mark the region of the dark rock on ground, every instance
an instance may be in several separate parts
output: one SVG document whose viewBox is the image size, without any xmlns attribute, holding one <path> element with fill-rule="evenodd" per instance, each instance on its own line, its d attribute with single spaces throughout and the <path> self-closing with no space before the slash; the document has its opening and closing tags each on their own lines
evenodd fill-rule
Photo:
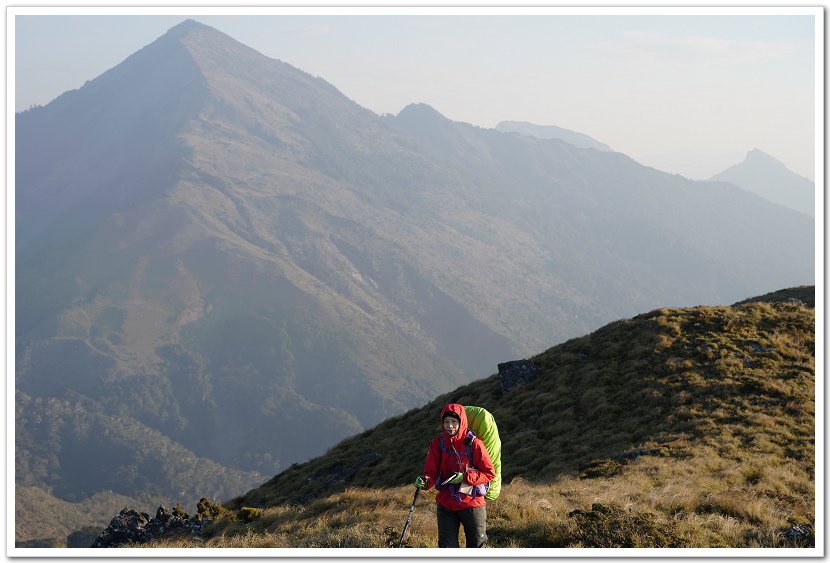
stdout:
<svg viewBox="0 0 830 563">
<path fill-rule="evenodd" d="M 153 519 L 146 513 L 126 508 L 113 518 L 107 528 L 92 542 L 92 548 L 122 547 L 144 543 L 159 539 L 175 537 L 198 536 L 202 530 L 211 520 L 200 518 L 188 518 L 186 513 L 176 509 L 171 513 L 164 507 L 159 507 Z"/>
<path fill-rule="evenodd" d="M 800 547 L 815 547 L 815 535 L 813 527 L 809 525 L 795 525 L 783 531 L 783 534 L 786 539 L 791 541 Z"/>
<path fill-rule="evenodd" d="M 536 364 L 529 360 L 517 360 L 498 364 L 498 371 L 501 379 L 502 389 L 504 393 L 506 393 L 521 385 L 528 383 L 534 380 L 541 374 L 542 370 Z"/>
</svg>

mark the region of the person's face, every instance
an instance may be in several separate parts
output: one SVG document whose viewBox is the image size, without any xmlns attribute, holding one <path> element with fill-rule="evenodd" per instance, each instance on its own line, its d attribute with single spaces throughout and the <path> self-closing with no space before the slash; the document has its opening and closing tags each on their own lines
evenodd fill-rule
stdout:
<svg viewBox="0 0 830 563">
<path fill-rule="evenodd" d="M 460 422 L 455 418 L 451 416 L 448 416 L 443 419 L 443 427 L 446 433 L 450 436 L 454 436 L 458 431 L 460 426 Z"/>
</svg>

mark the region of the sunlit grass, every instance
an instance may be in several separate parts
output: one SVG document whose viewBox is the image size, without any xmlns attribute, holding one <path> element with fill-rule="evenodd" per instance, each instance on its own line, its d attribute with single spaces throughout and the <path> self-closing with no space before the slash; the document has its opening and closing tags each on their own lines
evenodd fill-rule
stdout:
<svg viewBox="0 0 830 563">
<path fill-rule="evenodd" d="M 793 525 L 814 523 L 808 504 L 813 491 L 810 482 L 785 468 L 773 468 L 756 482 L 757 474 L 745 468 L 732 468 L 715 458 L 689 458 L 680 463 L 669 458 L 643 457 L 625 466 L 621 474 L 612 478 L 582 479 L 572 475 L 561 477 L 551 484 L 533 484 L 519 477 L 504 486 L 500 499 L 488 503 L 488 531 L 491 547 L 517 548 L 556 547 L 798 547 L 799 543 L 785 538 L 784 532 Z M 350 547 L 357 548 L 396 547 L 407 515 L 413 489 L 409 487 L 382 489 L 349 489 L 301 507 L 278 506 L 264 509 L 258 519 L 252 523 L 230 522 L 217 526 L 206 540 L 159 542 L 151 547 L 274 548 Z M 427 492 L 420 497 L 405 538 L 405 547 L 436 547 L 437 537 L 434 496 Z M 780 498 L 778 487 L 761 487 L 766 477 L 786 476 L 808 493 L 797 503 L 794 495 Z"/>
</svg>

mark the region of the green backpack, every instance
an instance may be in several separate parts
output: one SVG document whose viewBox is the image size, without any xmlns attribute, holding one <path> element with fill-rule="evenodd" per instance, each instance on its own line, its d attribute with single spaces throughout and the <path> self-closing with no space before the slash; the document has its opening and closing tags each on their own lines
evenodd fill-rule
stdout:
<svg viewBox="0 0 830 563">
<path fill-rule="evenodd" d="M 483 443 L 487 450 L 495 470 L 495 478 L 489 483 L 489 487 L 485 498 L 489 500 L 494 500 L 499 496 L 501 488 L 501 441 L 499 437 L 498 430 L 495 420 L 492 414 L 483 407 L 473 406 L 465 406 L 468 426 Z"/>
</svg>

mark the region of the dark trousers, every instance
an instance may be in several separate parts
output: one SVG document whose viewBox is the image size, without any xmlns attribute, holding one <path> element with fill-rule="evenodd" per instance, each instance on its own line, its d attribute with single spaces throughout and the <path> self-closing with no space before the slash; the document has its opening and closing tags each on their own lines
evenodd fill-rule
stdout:
<svg viewBox="0 0 830 563">
<path fill-rule="evenodd" d="M 438 548 L 459 548 L 459 527 L 463 524 L 466 543 L 467 548 L 480 548 L 485 546 L 487 541 L 486 528 L 486 506 L 452 511 L 437 505 L 438 538 Z"/>
</svg>

